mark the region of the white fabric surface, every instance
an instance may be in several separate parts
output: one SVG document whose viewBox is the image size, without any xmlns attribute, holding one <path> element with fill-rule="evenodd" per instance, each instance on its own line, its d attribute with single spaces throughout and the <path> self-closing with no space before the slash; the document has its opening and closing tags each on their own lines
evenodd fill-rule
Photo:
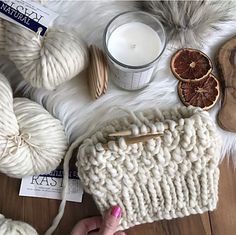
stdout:
<svg viewBox="0 0 236 235">
<path fill-rule="evenodd" d="M 121 106 L 131 110 L 140 110 L 153 107 L 158 107 L 158 108 L 175 106 L 181 103 L 178 97 L 176 89 L 177 81 L 171 73 L 169 65 L 170 56 L 178 49 L 172 44 L 168 44 L 166 49 L 159 62 L 156 69 L 153 80 L 148 87 L 142 90 L 134 92 L 130 92 L 122 90 L 116 87 L 110 81 L 107 93 L 98 100 L 93 101 L 89 93 L 86 73 L 81 74 L 70 81 L 60 86 L 54 91 L 48 91 L 41 89 L 32 89 L 25 81 L 21 81 L 21 75 L 12 69 L 12 65 L 6 64 L 4 59 L 1 60 L 1 68 L 7 75 L 12 80 L 12 84 L 17 88 L 16 91 L 23 91 L 25 96 L 29 97 L 43 105 L 47 110 L 62 121 L 64 125 L 71 142 L 80 136 L 86 133 L 89 126 L 99 124 L 109 119 L 122 115 L 118 109 L 114 108 L 116 106 Z M 139 3 L 131 1 L 50 1 L 45 5 L 61 14 L 54 23 L 55 27 L 69 28 L 79 33 L 88 44 L 92 43 L 101 47 L 104 28 L 111 18 L 119 13 L 124 11 L 137 9 Z M 221 29 L 205 39 L 204 48 L 200 48 L 213 58 L 219 45 L 236 33 L 235 20 L 221 25 Z M 223 131 L 219 128 L 221 135 L 222 133 L 224 144 L 222 150 L 222 157 L 236 150 L 236 134 Z M 220 106 L 219 102 L 210 112 L 214 120 Z"/>
</svg>

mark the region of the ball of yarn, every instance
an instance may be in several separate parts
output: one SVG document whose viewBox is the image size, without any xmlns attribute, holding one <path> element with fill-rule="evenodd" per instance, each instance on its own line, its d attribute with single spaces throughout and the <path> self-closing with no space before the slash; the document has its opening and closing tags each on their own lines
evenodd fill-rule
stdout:
<svg viewBox="0 0 236 235">
<path fill-rule="evenodd" d="M 25 98 L 15 98 L 13 99 L 11 87 L 7 79 L 2 75 L 0 75 L 0 171 L 12 177 L 21 178 L 25 176 L 38 174 L 47 173 L 55 169 L 60 163 L 64 156 L 67 149 L 67 139 L 61 122 L 49 114 L 43 107 L 36 103 Z"/>
<path fill-rule="evenodd" d="M 21 73 L 24 79 L 28 81 L 33 87 L 41 88 L 45 88 L 50 90 L 54 89 L 59 85 L 71 79 L 87 67 L 88 61 L 88 50 L 86 45 L 77 35 L 70 33 L 54 29 L 49 29 L 44 37 L 42 37 L 24 28 L 6 21 L 4 22 L 5 28 L 6 49 L 9 57 L 15 64 Z"/>
<path fill-rule="evenodd" d="M 20 221 L 15 221 L 10 219 L 6 219 L 1 213 L 0 216 L 0 235 L 38 235 L 37 231 L 32 227 L 28 224 Z"/>
</svg>

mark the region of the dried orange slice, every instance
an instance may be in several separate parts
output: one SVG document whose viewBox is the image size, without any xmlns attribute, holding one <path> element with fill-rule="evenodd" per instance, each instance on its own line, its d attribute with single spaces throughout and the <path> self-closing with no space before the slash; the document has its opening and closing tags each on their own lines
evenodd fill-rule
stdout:
<svg viewBox="0 0 236 235">
<path fill-rule="evenodd" d="M 188 106 L 190 105 L 203 108 L 204 110 L 208 110 L 213 107 L 216 103 L 219 97 L 220 93 L 219 83 L 217 79 L 213 76 L 215 75 L 210 74 L 206 78 L 199 81 L 193 82 L 186 82 L 180 81 L 178 85 L 178 93 L 180 98 L 184 105 Z"/>
<path fill-rule="evenodd" d="M 185 48 L 176 52 L 173 56 L 171 60 L 171 69 L 173 73 L 176 77 L 178 79 L 187 82 L 194 81 L 198 81 L 205 78 L 206 77 L 211 73 L 212 69 L 212 64 L 208 56 L 202 52 L 195 49 Z"/>
</svg>

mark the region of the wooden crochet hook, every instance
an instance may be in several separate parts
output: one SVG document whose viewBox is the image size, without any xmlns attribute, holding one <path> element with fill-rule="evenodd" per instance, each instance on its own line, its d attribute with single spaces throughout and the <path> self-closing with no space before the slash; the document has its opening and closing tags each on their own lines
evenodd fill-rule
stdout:
<svg viewBox="0 0 236 235">
<path fill-rule="evenodd" d="M 163 133 L 159 133 L 151 134 L 152 133 L 148 134 L 132 137 L 124 138 L 126 142 L 127 145 L 136 144 L 136 143 L 145 142 L 151 139 L 163 136 Z M 103 144 L 103 148 L 106 150 L 110 149 L 108 148 L 108 144 L 106 143 L 107 144 Z"/>
</svg>

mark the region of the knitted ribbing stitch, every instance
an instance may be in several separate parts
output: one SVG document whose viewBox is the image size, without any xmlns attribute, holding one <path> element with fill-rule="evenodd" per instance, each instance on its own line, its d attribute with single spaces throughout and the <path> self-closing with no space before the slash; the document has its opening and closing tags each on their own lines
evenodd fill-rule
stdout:
<svg viewBox="0 0 236 235">
<path fill-rule="evenodd" d="M 184 107 L 161 111 L 151 110 L 130 115 L 110 122 L 89 138 L 84 141 L 79 150 L 77 164 L 79 176 L 87 192 L 93 195 L 96 203 L 102 213 L 113 205 L 119 204 L 123 212 L 121 223 L 119 229 L 126 229 L 138 224 L 164 219 L 169 219 L 186 216 L 215 209 L 217 204 L 218 196 L 219 163 L 221 142 L 215 126 L 208 113 L 197 108 L 189 107 Z M 163 136 L 136 144 L 127 145 L 123 137 L 108 142 L 108 133 L 130 129 L 134 135 L 145 134 L 149 130 L 154 133 L 163 131 Z M 103 143 L 108 143 L 108 149 L 104 149 Z"/>
</svg>

